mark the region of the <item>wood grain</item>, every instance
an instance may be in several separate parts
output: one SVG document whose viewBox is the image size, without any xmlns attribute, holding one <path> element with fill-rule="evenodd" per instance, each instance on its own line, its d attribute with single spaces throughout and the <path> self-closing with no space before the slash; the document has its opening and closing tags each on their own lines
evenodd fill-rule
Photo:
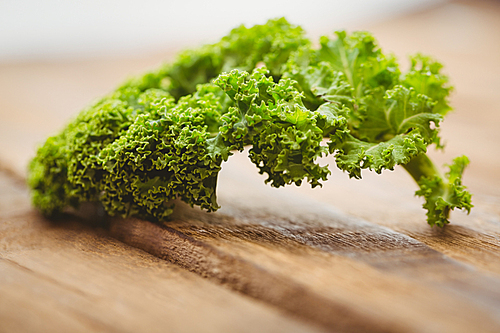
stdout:
<svg viewBox="0 0 500 333">
<path fill-rule="evenodd" d="M 456 88 L 452 103 L 457 109 L 443 124 L 443 136 L 449 140 L 445 153 L 429 152 L 438 163 L 448 163 L 454 156 L 465 153 L 473 160 L 464 180 L 474 194 L 472 214 L 453 213 L 451 225 L 442 229 L 426 226 L 420 200 L 414 197 L 415 183 L 402 169 L 380 175 L 365 173 L 362 181 L 349 180 L 345 174 L 334 170 L 322 189 L 296 188 L 275 189 L 268 187 L 244 153 L 234 155 L 224 166 L 219 178 L 218 195 L 221 211 L 208 214 L 177 201 L 173 219 L 161 225 L 135 219 L 101 220 L 88 208 L 59 221 L 46 221 L 31 209 L 24 181 L 25 168 L 35 143 L 61 126 L 90 100 L 115 86 L 128 68 L 138 72 L 159 62 L 160 56 L 131 60 L 5 65 L 0 68 L 0 89 L 9 92 L 0 98 L 0 228 L 0 331 L 189 331 L 286 331 L 453 332 L 500 332 L 500 179 L 496 166 L 500 164 L 498 123 L 500 99 L 500 38 L 493 32 L 500 31 L 500 5 L 495 2 L 455 2 L 369 26 L 357 25 L 373 32 L 386 50 L 393 50 L 399 58 L 419 50 L 433 55 L 443 62 Z M 38 87 L 33 96 L 25 95 L 26 87 Z"/>
<path fill-rule="evenodd" d="M 97 225 L 92 226 L 72 218 L 52 222 L 44 219 L 26 205 L 27 191 L 0 172 L 0 185 L 3 193 L 11 192 L 10 202 L 24 203 L 25 210 L 0 211 L 0 332 L 181 332 L 251 332 L 258 331 L 273 332 L 283 330 L 295 332 L 316 331 L 315 326 L 306 325 L 287 315 L 280 310 L 235 294 L 194 274 L 120 242 L 109 236 L 107 231 Z M 0 204 L 6 203 L 0 196 Z"/>
<path fill-rule="evenodd" d="M 493 318 L 498 317 L 500 281 L 471 271 L 467 268 L 418 242 L 402 235 L 381 230 L 359 230 L 324 227 L 320 230 L 309 227 L 305 230 L 289 229 L 268 224 L 264 226 L 252 224 L 236 225 L 226 224 L 217 226 L 201 223 L 196 219 L 177 223 L 172 227 L 162 227 L 140 220 L 114 221 L 112 235 L 123 241 L 181 266 L 235 290 L 284 309 L 300 317 L 322 324 L 326 328 L 349 331 L 410 331 L 419 332 L 440 331 L 445 328 L 458 332 L 470 330 L 470 323 L 474 322 L 477 330 L 494 332 L 499 326 Z M 484 303 L 494 310 L 492 318 L 481 310 Z M 379 242 L 379 249 L 367 249 L 362 246 Z M 420 316 L 427 320 L 422 322 Z"/>
</svg>

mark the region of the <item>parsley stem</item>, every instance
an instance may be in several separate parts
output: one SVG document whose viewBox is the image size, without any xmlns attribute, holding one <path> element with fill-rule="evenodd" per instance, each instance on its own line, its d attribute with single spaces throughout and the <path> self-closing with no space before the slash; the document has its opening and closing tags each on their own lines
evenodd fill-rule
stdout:
<svg viewBox="0 0 500 333">
<path fill-rule="evenodd" d="M 428 194 L 419 194 L 420 190 L 416 192 L 417 195 L 425 197 L 426 201 L 423 208 L 435 207 L 437 198 L 441 198 L 445 200 L 449 200 L 449 187 L 443 182 L 444 178 L 434 164 L 426 154 L 420 154 L 413 158 L 407 163 L 402 166 L 407 170 L 417 183 L 421 190 L 427 189 L 426 180 L 436 180 L 435 187 Z M 449 206 L 442 208 L 441 217 L 446 220 L 449 218 L 450 211 L 450 207 Z"/>
<path fill-rule="evenodd" d="M 418 184 L 422 177 L 431 178 L 437 176 L 442 179 L 443 179 L 439 171 L 431 160 L 427 156 L 426 154 L 421 154 L 412 158 L 409 163 L 402 165 L 410 174 Z"/>
</svg>

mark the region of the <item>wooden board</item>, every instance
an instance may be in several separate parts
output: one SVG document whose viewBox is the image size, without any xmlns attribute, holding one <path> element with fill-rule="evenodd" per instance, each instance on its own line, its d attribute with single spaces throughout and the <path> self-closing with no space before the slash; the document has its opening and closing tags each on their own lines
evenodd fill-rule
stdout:
<svg viewBox="0 0 500 333">
<path fill-rule="evenodd" d="M 0 332 L 229 332 L 278 331 L 283 329 L 293 332 L 316 331 L 316 327 L 301 323 L 281 310 L 239 295 L 178 267 L 111 238 L 106 230 L 71 218 L 54 222 L 46 221 L 29 208 L 26 188 L 1 171 L 0 176 L 0 309 Z"/>
<path fill-rule="evenodd" d="M 499 332 L 500 326 L 500 180 L 496 165 L 500 165 L 500 132 L 495 129 L 499 122 L 500 88 L 500 37 L 493 32 L 500 31 L 500 4 L 485 2 L 452 2 L 409 16 L 364 27 L 375 33 L 385 50 L 392 50 L 400 57 L 419 50 L 434 55 L 443 62 L 456 87 L 452 103 L 457 109 L 443 124 L 443 136 L 449 140 L 445 154 L 432 152 L 433 158 L 443 163 L 464 152 L 473 160 L 464 180 L 474 194 L 472 214 L 453 213 L 452 224 L 443 229 L 426 226 L 420 199 L 414 197 L 415 183 L 402 169 L 380 175 L 365 173 L 362 181 L 349 180 L 345 174 L 334 171 L 322 189 L 296 188 L 274 189 L 263 184 L 263 180 L 244 153 L 233 156 L 220 173 L 218 194 L 221 211 L 208 214 L 178 202 L 173 220 L 161 225 L 135 219 L 104 221 L 72 217 L 54 222 L 46 221 L 30 208 L 27 190 L 23 183 L 24 169 L 36 142 L 57 129 L 90 100 L 115 86 L 130 68 L 137 72 L 158 62 L 156 55 L 145 59 L 3 66 L 0 70 L 0 89 L 9 93 L 0 97 L 0 252 L 0 331 L 150 331 L 295 331 L 446 332 Z"/>
</svg>

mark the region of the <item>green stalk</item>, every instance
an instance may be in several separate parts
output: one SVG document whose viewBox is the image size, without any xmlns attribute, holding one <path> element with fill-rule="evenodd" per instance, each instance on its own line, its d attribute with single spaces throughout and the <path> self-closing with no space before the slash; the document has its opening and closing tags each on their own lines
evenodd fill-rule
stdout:
<svg viewBox="0 0 500 333">
<path fill-rule="evenodd" d="M 452 206 L 446 205 L 440 209 L 437 209 L 436 204 L 440 197 L 448 202 L 449 187 L 445 183 L 445 179 L 434 164 L 426 154 L 421 154 L 411 159 L 409 163 L 402 165 L 419 185 L 420 190 L 416 192 L 416 195 L 424 197 L 426 201 L 423 208 L 427 209 L 428 222 L 431 226 L 436 224 L 442 227 L 448 222 L 449 217 Z"/>
<path fill-rule="evenodd" d="M 461 156 L 454 159 L 452 164 L 448 166 L 450 171 L 443 177 L 433 163 L 425 154 L 420 154 L 409 161 L 404 167 L 416 181 L 420 188 L 415 194 L 424 198 L 426 202 L 422 205 L 427 211 L 427 221 L 431 226 L 436 225 L 442 227 L 449 223 L 449 217 L 450 211 L 456 208 L 464 210 L 469 213 L 473 206 L 471 202 L 471 195 L 461 181 L 462 174 L 469 161 L 466 156 Z"/>
<path fill-rule="evenodd" d="M 423 177 L 432 178 L 437 175 L 439 178 L 444 179 L 443 178 L 439 171 L 431 160 L 427 156 L 426 154 L 421 154 L 412 158 L 409 163 L 402 165 L 409 173 L 418 184 Z"/>
</svg>

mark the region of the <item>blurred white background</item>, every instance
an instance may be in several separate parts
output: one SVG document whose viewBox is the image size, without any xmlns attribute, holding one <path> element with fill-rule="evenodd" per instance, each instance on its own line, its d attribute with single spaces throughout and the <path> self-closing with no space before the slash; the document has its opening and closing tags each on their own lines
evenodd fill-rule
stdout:
<svg viewBox="0 0 500 333">
<path fill-rule="evenodd" d="M 397 14 L 418 10 L 443 1 L 429 0 L 311 0 L 307 1 L 293 0 L 258 0 L 248 1 L 214 0 L 210 1 L 190 0 L 175 1 L 145 0 L 140 1 L 100 0 L 72 1 L 64 0 L 0 0 L 0 62 L 11 62 L 44 59 L 82 58 L 123 55 L 132 56 L 151 51 L 177 49 L 205 42 L 215 42 L 232 28 L 241 24 L 251 25 L 265 22 L 267 19 L 284 16 L 291 22 L 303 26 L 311 37 L 328 33 L 336 29 L 351 28 L 353 22 L 375 22 Z"/>
</svg>

